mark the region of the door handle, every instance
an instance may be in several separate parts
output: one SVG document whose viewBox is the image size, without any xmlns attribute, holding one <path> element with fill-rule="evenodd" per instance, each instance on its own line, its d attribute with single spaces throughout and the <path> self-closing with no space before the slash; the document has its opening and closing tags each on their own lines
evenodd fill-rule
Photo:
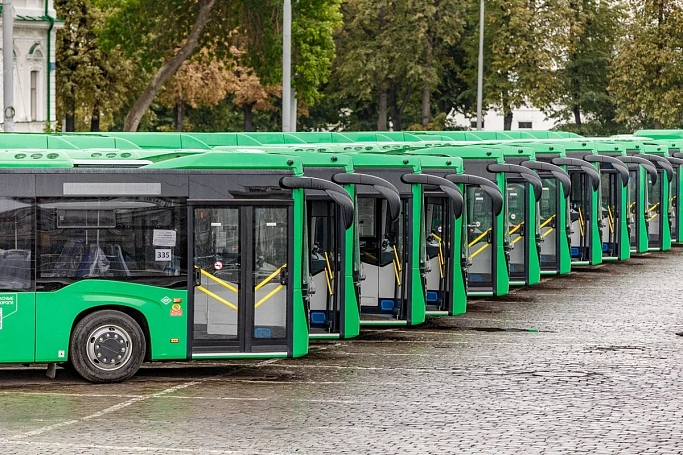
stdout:
<svg viewBox="0 0 683 455">
<path fill-rule="evenodd" d="M 201 269 L 197 267 L 195 267 L 194 270 L 194 286 L 201 286 Z"/>
<path fill-rule="evenodd" d="M 283 266 L 280 272 L 279 278 L 281 286 L 286 286 L 288 283 L 288 278 L 287 267 L 285 266 Z"/>
</svg>

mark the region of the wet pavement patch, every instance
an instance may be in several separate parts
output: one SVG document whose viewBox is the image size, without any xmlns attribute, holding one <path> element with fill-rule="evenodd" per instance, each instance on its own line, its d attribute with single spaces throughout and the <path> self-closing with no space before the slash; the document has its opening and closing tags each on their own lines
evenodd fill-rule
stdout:
<svg viewBox="0 0 683 455">
<path fill-rule="evenodd" d="M 683 247 L 671 253 L 646 255 L 630 261 L 575 271 L 564 277 L 544 278 L 540 286 L 513 289 L 511 296 L 472 300 L 464 316 L 431 318 L 422 326 L 364 330 L 358 339 L 314 343 L 308 357 L 270 361 L 247 360 L 148 364 L 131 380 L 121 384 L 92 385 L 61 369 L 55 381 L 46 379 L 42 368 L 0 367 L 0 454 L 233 454 L 410 454 L 483 453 L 504 454 L 681 453 L 683 427 L 680 394 L 683 371 L 683 339 L 673 334 L 683 331 L 682 279 Z"/>
</svg>

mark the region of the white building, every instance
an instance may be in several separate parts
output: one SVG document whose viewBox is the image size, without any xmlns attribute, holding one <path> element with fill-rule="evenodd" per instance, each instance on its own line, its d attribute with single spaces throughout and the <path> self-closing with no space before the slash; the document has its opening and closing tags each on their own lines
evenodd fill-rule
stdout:
<svg viewBox="0 0 683 455">
<path fill-rule="evenodd" d="M 556 120 L 549 118 L 539 109 L 532 107 L 522 107 L 513 110 L 513 116 L 511 130 L 518 130 L 529 129 L 540 130 L 549 130 L 556 125 Z M 502 131 L 504 128 L 504 117 L 502 113 L 492 110 L 483 112 L 483 129 L 490 131 Z M 449 117 L 449 121 L 453 124 L 462 127 L 476 129 L 477 123 L 476 116 L 472 118 L 460 113 L 454 112 Z"/>
<path fill-rule="evenodd" d="M 64 24 L 57 18 L 52 0 L 13 0 L 14 10 L 14 86 L 15 132 L 43 132 L 47 122 L 54 123 L 56 117 L 55 78 L 55 55 L 56 31 Z M 0 123 L 5 120 L 1 113 L 4 105 L 2 83 L 0 79 Z M 0 25 L 0 49 L 2 46 L 2 29 Z M 2 52 L 0 52 L 0 67 L 2 64 Z"/>
</svg>

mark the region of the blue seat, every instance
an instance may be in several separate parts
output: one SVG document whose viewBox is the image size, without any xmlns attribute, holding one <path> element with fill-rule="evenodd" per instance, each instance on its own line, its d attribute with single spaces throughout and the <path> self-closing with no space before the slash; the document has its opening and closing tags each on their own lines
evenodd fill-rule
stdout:
<svg viewBox="0 0 683 455">
<path fill-rule="evenodd" d="M 393 311 L 395 304 L 394 300 L 384 299 L 383 298 L 380 302 L 380 309 L 383 311 Z"/>
<path fill-rule="evenodd" d="M 267 339 L 272 338 L 272 332 L 270 328 L 264 327 L 256 327 L 254 331 L 254 338 L 259 339 Z"/>
<path fill-rule="evenodd" d="M 580 251 L 578 247 L 571 247 L 571 256 L 573 257 L 577 257 L 580 255 Z"/>
<path fill-rule="evenodd" d="M 432 291 L 427 291 L 426 296 L 426 301 L 429 303 L 434 302 L 438 302 L 439 298 L 439 296 L 438 292 Z"/>
<path fill-rule="evenodd" d="M 310 314 L 310 322 L 313 324 L 325 324 L 327 321 L 327 317 L 325 312 L 321 311 L 312 311 Z"/>
</svg>

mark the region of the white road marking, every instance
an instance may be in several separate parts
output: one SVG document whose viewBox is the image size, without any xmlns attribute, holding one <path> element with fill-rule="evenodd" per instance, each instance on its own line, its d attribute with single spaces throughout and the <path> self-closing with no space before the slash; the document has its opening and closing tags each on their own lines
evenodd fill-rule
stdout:
<svg viewBox="0 0 683 455">
<path fill-rule="evenodd" d="M 78 419 L 74 419 L 60 422 L 33 430 L 15 435 L 8 438 L 1 438 L 0 442 L 16 441 L 35 436 L 60 428 L 73 425 L 90 420 L 95 419 L 130 406 L 134 404 L 154 398 L 158 398 L 189 387 L 203 383 L 206 380 L 199 380 L 197 381 L 191 381 L 168 388 L 156 393 L 135 397 L 97 412 Z M 267 366 L 277 362 L 281 359 L 270 359 L 265 361 L 250 365 L 250 367 L 256 367 Z M 232 375 L 240 369 L 221 375 L 213 377 L 218 378 Z"/>
</svg>

